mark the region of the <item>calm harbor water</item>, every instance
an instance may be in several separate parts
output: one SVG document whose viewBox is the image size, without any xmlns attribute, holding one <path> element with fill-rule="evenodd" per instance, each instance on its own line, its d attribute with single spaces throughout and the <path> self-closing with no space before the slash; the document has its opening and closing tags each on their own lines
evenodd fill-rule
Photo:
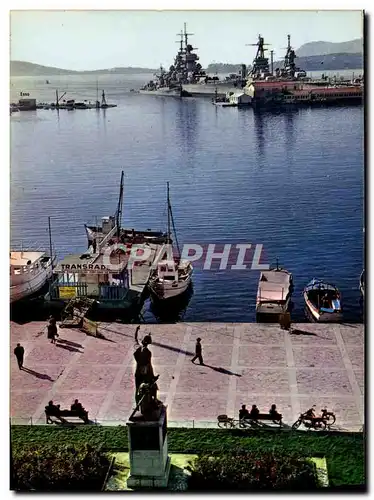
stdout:
<svg viewBox="0 0 374 500">
<path fill-rule="evenodd" d="M 11 117 L 11 245 L 36 242 L 48 248 L 47 217 L 51 216 L 54 245 L 60 257 L 85 250 L 87 245 L 83 224 L 113 213 L 116 207 L 121 169 L 125 172 L 123 226 L 166 230 L 166 181 L 170 182 L 172 206 L 180 244 L 222 244 L 252 243 L 252 249 L 248 253 L 251 262 L 254 244 L 263 244 L 262 263 L 272 263 L 278 257 L 281 264 L 293 273 L 295 282 L 293 318 L 304 321 L 303 288 L 312 277 L 320 277 L 336 284 L 341 291 L 346 321 L 360 321 L 362 317 L 358 285 L 364 257 L 363 224 L 364 196 L 363 108 L 358 106 L 255 112 L 251 109 L 215 108 L 208 99 L 180 99 L 140 95 L 128 91 L 150 79 L 152 75 L 100 75 L 98 89 L 105 89 L 108 102 L 115 102 L 119 107 L 106 110 L 44 111 L 15 113 Z M 255 303 L 259 270 L 220 270 L 216 264 L 209 270 L 202 270 L 202 263 L 197 263 L 194 278 L 194 293 L 182 319 L 186 321 L 255 321 Z M 53 102 L 56 88 L 68 98 L 96 100 L 96 76 L 70 76 L 66 77 L 48 77 L 51 83 L 47 85 L 44 78 L 14 78 L 11 82 L 11 101 L 17 101 L 21 90 L 40 101 Z M 146 320 L 155 321 L 147 303 Z"/>
</svg>

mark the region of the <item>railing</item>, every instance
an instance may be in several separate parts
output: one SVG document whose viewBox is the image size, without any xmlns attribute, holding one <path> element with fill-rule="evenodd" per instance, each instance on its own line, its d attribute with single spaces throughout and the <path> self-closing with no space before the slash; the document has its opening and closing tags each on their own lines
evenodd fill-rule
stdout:
<svg viewBox="0 0 374 500">
<path fill-rule="evenodd" d="M 199 420 L 191 419 L 175 421 L 168 419 L 168 428 L 180 428 L 197 429 L 212 428 L 219 429 L 217 420 Z M 47 425 L 44 413 L 39 419 L 35 419 L 31 416 L 23 418 L 14 417 L 10 417 L 10 425 L 21 425 L 25 426 L 40 425 Z M 126 426 L 126 423 L 130 414 L 124 416 L 122 420 L 102 419 L 92 418 L 89 412 L 89 420 L 91 425 L 106 426 Z M 332 426 L 330 431 L 345 432 L 358 432 L 365 433 L 365 429 L 363 425 L 359 423 L 355 425 L 350 425 L 349 428 L 340 426 L 337 423 Z M 291 426 L 294 422 L 284 422 L 284 426 L 283 431 L 292 431 Z M 279 430 L 279 426 L 274 428 Z"/>
<path fill-rule="evenodd" d="M 100 300 L 116 300 L 121 301 L 125 300 L 129 292 L 128 286 L 123 285 L 98 285 L 98 294 L 96 295 L 88 293 L 88 288 L 87 283 L 77 282 L 62 282 L 57 279 L 51 284 L 50 289 L 50 294 L 52 299 L 60 299 L 60 288 L 70 288 L 75 290 L 76 297 L 94 297 Z"/>
<path fill-rule="evenodd" d="M 128 288 L 126 286 L 122 285 L 99 285 L 99 299 L 106 300 L 124 300 L 129 292 Z"/>
<path fill-rule="evenodd" d="M 11 240 L 11 251 L 17 251 L 24 252 L 28 251 L 43 252 L 47 253 L 49 255 L 50 251 L 49 244 L 45 243 L 41 244 L 37 242 L 28 241 L 22 240 Z M 57 255 L 56 249 L 54 245 L 52 245 L 52 249 L 53 257 Z"/>
</svg>

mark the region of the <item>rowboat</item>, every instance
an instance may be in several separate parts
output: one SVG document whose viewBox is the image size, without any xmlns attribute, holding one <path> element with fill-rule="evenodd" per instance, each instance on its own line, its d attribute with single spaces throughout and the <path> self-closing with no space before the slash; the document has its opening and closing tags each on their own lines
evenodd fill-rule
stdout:
<svg viewBox="0 0 374 500">
<path fill-rule="evenodd" d="M 322 322 L 330 322 L 328 321 L 336 322 L 342 320 L 342 310 L 341 306 L 340 293 L 336 286 L 328 283 L 320 279 L 313 278 L 304 289 L 303 293 L 306 306 L 315 321 Z"/>
</svg>

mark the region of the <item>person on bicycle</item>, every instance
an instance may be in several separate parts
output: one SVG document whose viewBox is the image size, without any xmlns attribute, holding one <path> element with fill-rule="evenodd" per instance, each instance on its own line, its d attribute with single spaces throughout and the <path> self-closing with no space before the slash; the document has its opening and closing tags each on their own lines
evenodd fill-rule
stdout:
<svg viewBox="0 0 374 500">
<path fill-rule="evenodd" d="M 314 406 L 312 408 L 308 409 L 305 413 L 305 417 L 306 417 L 312 420 L 314 418 L 316 418 Z"/>
<path fill-rule="evenodd" d="M 313 407 L 306 411 L 304 415 L 306 419 L 309 419 L 312 423 L 316 423 L 316 422 L 321 420 L 324 418 L 321 416 L 317 416 L 315 413 L 315 405 L 313 405 Z"/>
</svg>

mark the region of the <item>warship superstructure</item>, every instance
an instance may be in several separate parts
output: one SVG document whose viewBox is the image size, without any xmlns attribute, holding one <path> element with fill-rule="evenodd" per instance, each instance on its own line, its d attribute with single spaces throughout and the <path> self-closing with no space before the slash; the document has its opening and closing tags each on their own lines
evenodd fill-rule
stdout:
<svg viewBox="0 0 374 500">
<path fill-rule="evenodd" d="M 257 50 L 256 55 L 253 61 L 253 64 L 248 74 L 248 81 L 263 80 L 274 80 L 278 79 L 287 80 L 301 79 L 306 77 L 306 72 L 296 66 L 295 62 L 296 56 L 295 50 L 291 46 L 291 36 L 287 35 L 288 42 L 282 67 L 277 67 L 274 72 L 273 51 L 271 51 L 271 66 L 269 66 L 269 58 L 264 54 L 268 49 L 264 47 L 270 44 L 264 43 L 264 39 L 259 33 L 257 44 L 247 44 L 250 46 L 256 46 Z"/>
<path fill-rule="evenodd" d="M 199 56 L 194 52 L 198 49 L 189 43 L 188 37 L 193 35 L 193 33 L 188 33 L 186 23 L 184 23 L 184 30 L 179 33 L 180 40 L 178 42 L 180 46 L 173 63 L 170 67 L 168 71 L 161 67 L 159 74 L 155 74 L 155 79 L 150 81 L 138 91 L 142 93 L 157 95 L 194 96 L 198 95 L 215 96 L 217 87 L 219 95 L 226 95 L 228 91 L 233 91 L 245 85 L 246 68 L 243 64 L 241 70 L 238 74 L 232 74 L 222 80 L 217 76 L 211 76 L 206 73 L 199 62 Z"/>
</svg>

